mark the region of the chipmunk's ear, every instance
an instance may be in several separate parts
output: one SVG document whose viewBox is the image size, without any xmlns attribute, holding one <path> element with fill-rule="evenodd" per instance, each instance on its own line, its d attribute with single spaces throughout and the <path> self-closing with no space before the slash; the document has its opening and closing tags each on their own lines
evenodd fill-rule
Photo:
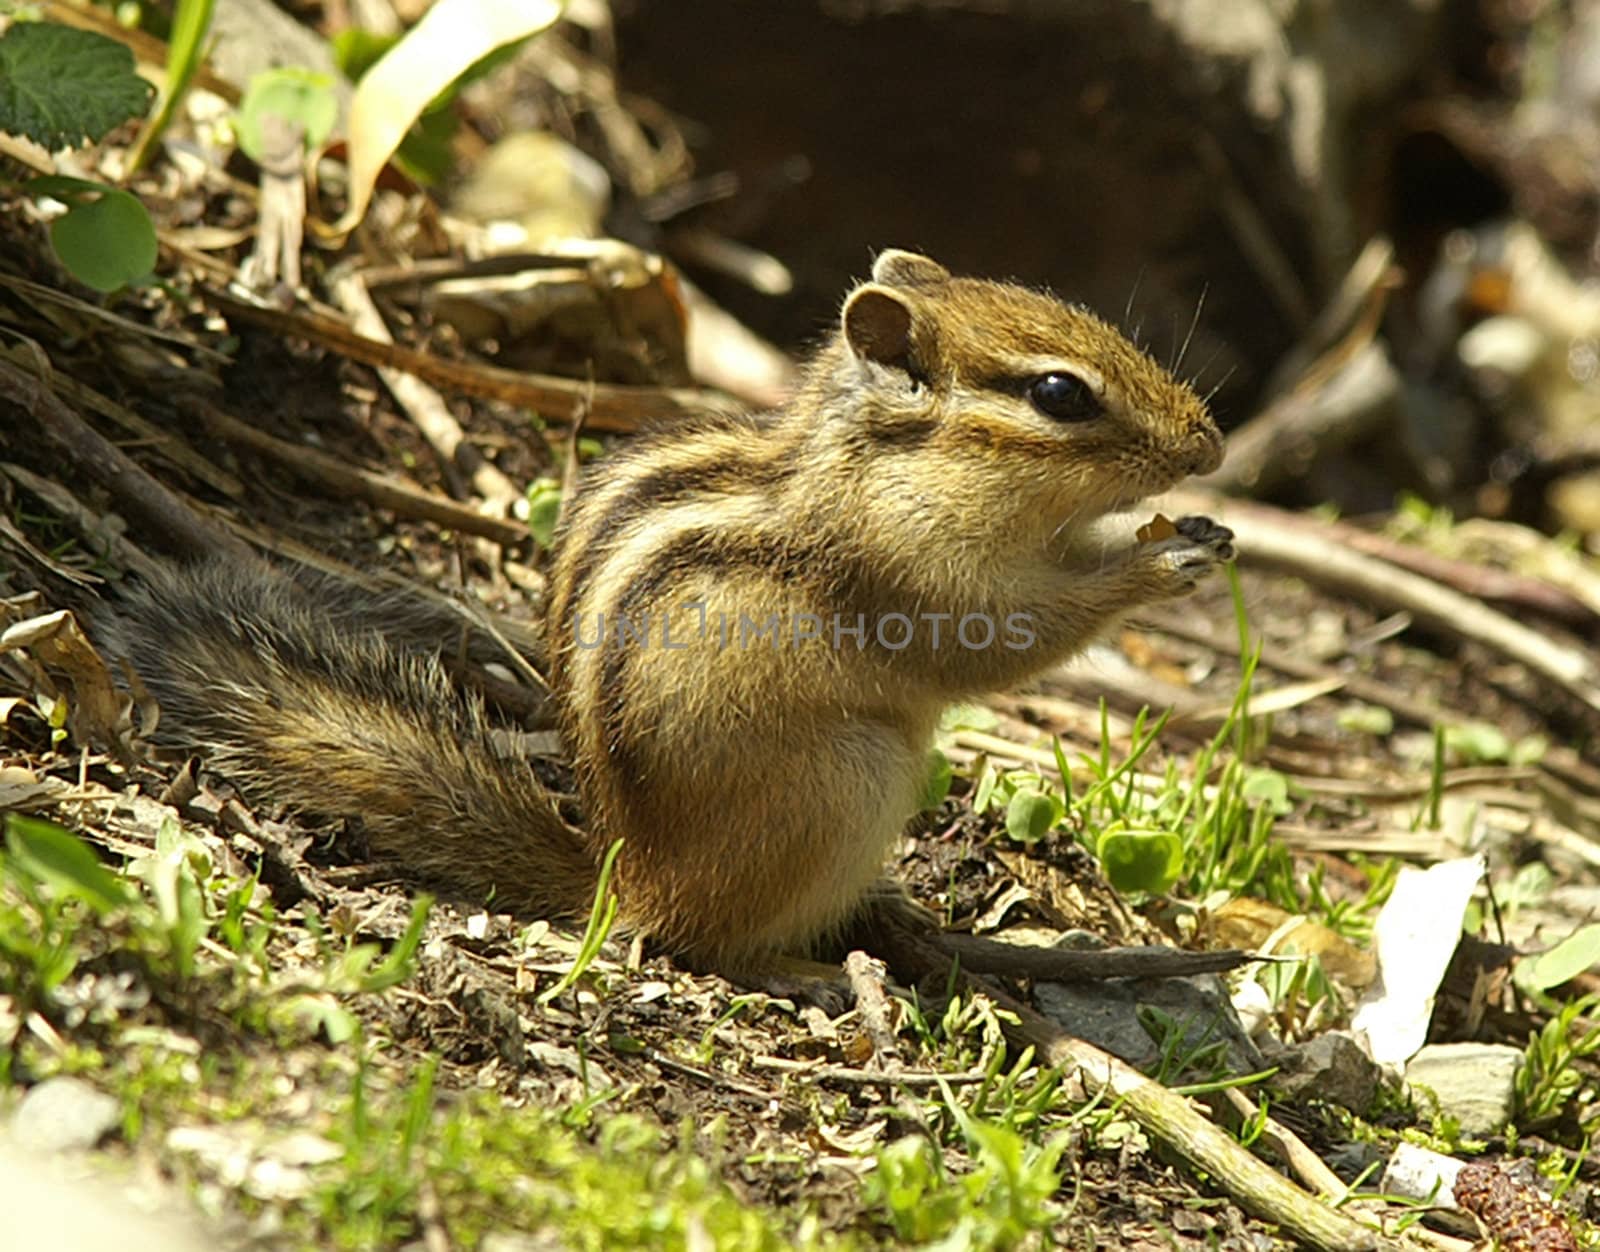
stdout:
<svg viewBox="0 0 1600 1252">
<path fill-rule="evenodd" d="M 873 280 L 884 285 L 903 287 L 922 287 L 939 285 L 948 282 L 951 277 L 950 272 L 930 258 L 920 254 L 898 249 L 887 249 L 876 258 L 872 272 Z"/>
<path fill-rule="evenodd" d="M 898 292 L 872 283 L 857 288 L 846 300 L 841 318 L 844 336 L 853 353 L 859 358 L 910 372 L 912 368 L 912 335 L 913 313 L 910 303 Z"/>
</svg>

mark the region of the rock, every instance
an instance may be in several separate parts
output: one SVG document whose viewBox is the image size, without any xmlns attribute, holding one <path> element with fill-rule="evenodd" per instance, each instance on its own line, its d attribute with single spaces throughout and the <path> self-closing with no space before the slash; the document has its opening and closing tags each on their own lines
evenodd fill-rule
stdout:
<svg viewBox="0 0 1600 1252">
<path fill-rule="evenodd" d="M 125 1177 L 96 1154 L 49 1155 L 0 1139 L 0 1212 L 5 1213 L 4 1246 L 20 1249 L 58 1249 L 64 1252 L 84 1252 L 89 1249 L 114 1249 L 118 1252 L 198 1252 L 241 1245 L 222 1230 L 208 1228 L 177 1189 Z"/>
<path fill-rule="evenodd" d="M 23 1098 L 12 1119 L 10 1129 L 12 1141 L 26 1152 L 43 1153 L 91 1149 L 119 1123 L 121 1114 L 119 1102 L 84 1081 L 73 1077 L 55 1077 L 36 1084 Z"/>
<path fill-rule="evenodd" d="M 1331 1103 L 1362 1116 L 1370 1109 L 1378 1090 L 1380 1075 L 1378 1067 L 1354 1036 L 1347 1032 L 1330 1031 L 1304 1043 L 1283 1049 L 1282 1057 L 1274 1056 L 1281 1068 L 1270 1084 L 1274 1094 L 1290 1100 L 1314 1099 Z"/>
<path fill-rule="evenodd" d="M 1353 1141 L 1320 1150 L 1324 1161 L 1342 1181 L 1353 1184 L 1358 1178 L 1369 1177 L 1374 1167 L 1384 1162 L 1384 1154 L 1379 1147 L 1371 1143 L 1360 1141 Z"/>
<path fill-rule="evenodd" d="M 1227 1046 L 1223 1067 L 1230 1073 L 1248 1073 L 1265 1067 L 1262 1056 L 1243 1030 L 1229 1001 L 1225 985 L 1214 974 L 1187 978 L 1136 980 L 1115 979 L 1083 984 L 1038 983 L 1034 992 L 1041 1011 L 1080 1038 L 1107 1051 L 1138 1068 L 1147 1070 L 1158 1064 L 1162 1052 L 1140 1020 L 1141 1010 L 1156 1009 L 1182 1024 L 1186 1051 L 1221 1041 Z"/>
<path fill-rule="evenodd" d="M 1465 1043 L 1426 1045 L 1407 1064 L 1404 1077 L 1409 1088 L 1423 1089 L 1423 1098 L 1435 1101 L 1440 1114 L 1457 1120 L 1463 1134 L 1481 1138 L 1496 1134 L 1510 1122 L 1514 1111 L 1514 1078 L 1522 1057 L 1521 1050 L 1506 1044 Z"/>
</svg>

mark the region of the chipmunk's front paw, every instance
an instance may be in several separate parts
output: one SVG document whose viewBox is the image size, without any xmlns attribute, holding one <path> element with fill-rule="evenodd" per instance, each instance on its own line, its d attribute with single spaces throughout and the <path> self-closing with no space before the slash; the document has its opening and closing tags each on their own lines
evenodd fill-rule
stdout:
<svg viewBox="0 0 1600 1252">
<path fill-rule="evenodd" d="M 1234 558 L 1233 531 L 1203 516 L 1193 515 L 1181 518 L 1174 523 L 1177 533 L 1149 545 L 1147 555 L 1155 564 L 1165 584 L 1166 593 L 1175 596 L 1189 593 L 1220 564 Z"/>
</svg>

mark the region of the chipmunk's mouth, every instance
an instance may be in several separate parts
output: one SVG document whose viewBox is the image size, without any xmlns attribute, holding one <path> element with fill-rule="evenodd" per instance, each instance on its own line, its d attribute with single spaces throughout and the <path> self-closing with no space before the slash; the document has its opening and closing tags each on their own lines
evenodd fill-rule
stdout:
<svg viewBox="0 0 1600 1252">
<path fill-rule="evenodd" d="M 1148 498 L 1148 493 L 1129 494 L 1120 496 L 1108 504 L 1094 515 L 1096 520 L 1103 519 L 1121 514 L 1129 513 L 1144 500 Z"/>
<path fill-rule="evenodd" d="M 1101 517 L 1130 511 L 1155 496 L 1169 490 L 1182 480 L 1178 477 L 1165 477 L 1156 481 L 1131 487 L 1116 496 L 1101 512 Z"/>
</svg>

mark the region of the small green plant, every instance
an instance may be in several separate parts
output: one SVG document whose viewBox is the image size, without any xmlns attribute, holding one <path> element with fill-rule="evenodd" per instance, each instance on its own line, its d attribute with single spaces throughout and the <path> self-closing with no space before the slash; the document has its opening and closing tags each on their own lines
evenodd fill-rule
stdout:
<svg viewBox="0 0 1600 1252">
<path fill-rule="evenodd" d="M 26 137 L 52 150 L 101 141 L 110 131 L 147 111 L 154 88 L 134 72 L 134 57 L 125 45 L 101 35 L 53 23 L 16 21 L 0 38 L 0 130 Z M 49 232 L 53 250 L 72 276 L 97 291 L 112 292 L 149 276 L 157 258 L 157 236 L 146 209 L 131 193 L 95 181 L 54 175 L 31 179 L 24 190 L 35 199 L 51 198 L 67 209 L 51 221 Z"/>
<path fill-rule="evenodd" d="M 549 548 L 553 542 L 556 526 L 560 515 L 562 494 L 559 482 L 552 478 L 539 478 L 529 485 L 526 492 L 527 524 L 534 541 L 544 548 Z"/>
<path fill-rule="evenodd" d="M 1214 1019 L 1196 1033 L 1191 1028 L 1191 1020 L 1180 1020 L 1159 1007 L 1146 1005 L 1138 1008 L 1137 1015 L 1141 1025 L 1159 1049 L 1159 1057 L 1151 1077 L 1169 1087 L 1186 1075 L 1205 1074 L 1204 1083 L 1209 1084 L 1222 1078 L 1227 1060 L 1227 1041 L 1217 1035 L 1218 1021 Z"/>
<path fill-rule="evenodd" d="M 918 812 L 925 812 L 939 808 L 949 795 L 954 777 L 954 770 L 951 762 L 941 749 L 935 748 L 929 750 L 927 761 L 927 773 L 919 800 Z"/>
<path fill-rule="evenodd" d="M 215 0 L 177 0 L 169 38 L 165 78 L 166 84 L 158 109 L 143 129 L 129 155 L 129 173 L 139 170 L 165 131 L 187 91 L 203 57 L 203 45 L 211 23 Z"/>
<path fill-rule="evenodd" d="M 982 1083 L 974 1090 L 968 1110 L 975 1117 L 987 1117 L 1020 1134 L 1043 1124 L 1047 1116 L 1056 1110 L 1062 1099 L 1062 1075 L 1059 1069 L 1037 1067 L 1032 1047 L 1026 1049 L 1007 1067 L 1008 1052 L 1002 1044 L 992 1048 Z M 1098 1103 L 1104 1093 L 1101 1089 L 1088 1101 L 1091 1107 Z"/>
<path fill-rule="evenodd" d="M 1266 992 L 1276 1014 L 1281 1034 L 1288 1039 L 1306 1038 L 1333 1024 L 1344 1008 L 1344 999 L 1337 985 L 1328 976 L 1319 957 L 1312 955 L 1299 960 L 1267 964 L 1257 971 L 1255 977 Z"/>
<path fill-rule="evenodd" d="M 338 1232 L 340 1244 L 347 1247 L 381 1247 L 398 1245 L 413 1228 L 424 1136 L 431 1126 L 435 1111 L 434 1082 L 439 1059 L 430 1056 L 419 1066 L 408 1088 L 378 1108 L 369 1095 L 372 1073 L 364 1040 L 357 1039 L 357 1063 L 348 1100 L 339 1123 L 338 1138 L 344 1151 L 343 1168 L 334 1184 L 325 1187 L 317 1199 L 323 1224 Z"/>
<path fill-rule="evenodd" d="M 1129 827 L 1118 819 L 1104 827 L 1095 845 L 1095 851 L 1112 886 L 1125 893 L 1161 894 L 1170 889 L 1181 876 L 1184 863 L 1184 847 L 1180 836 L 1169 830 Z"/>
<path fill-rule="evenodd" d="M 1576 1102 L 1592 1103 L 1596 1093 L 1592 1080 L 1586 1080 L 1574 1062 L 1600 1053 L 1600 1025 L 1589 1023 L 1579 1034 L 1578 1025 L 1600 1007 L 1600 995 L 1592 994 L 1565 1003 L 1530 1040 L 1514 1082 L 1519 1113 L 1516 1124 L 1524 1131 L 1557 1121 L 1573 1111 Z"/>
<path fill-rule="evenodd" d="M 338 102 L 331 76 L 291 65 L 262 71 L 252 77 L 239 107 L 237 122 L 239 146 L 253 160 L 261 164 L 268 156 L 263 130 L 265 119 L 270 115 L 300 126 L 305 149 L 316 151 L 325 143 L 337 120 Z"/>
<path fill-rule="evenodd" d="M 1392 733 L 1395 723 L 1393 713 L 1387 708 L 1377 705 L 1357 704 L 1345 708 L 1338 713 L 1336 721 L 1339 728 L 1353 734 L 1359 734 L 1382 738 Z"/>
<path fill-rule="evenodd" d="M 1401 492 L 1395 503 L 1395 510 L 1387 527 L 1391 534 L 1416 542 L 1440 541 L 1448 538 L 1455 526 L 1454 512 L 1448 507 L 1433 504 L 1412 492 Z"/>
<path fill-rule="evenodd" d="M 354 997 L 378 994 L 409 979 L 415 970 L 416 956 L 433 902 L 431 896 L 421 895 L 415 899 L 405 932 L 386 952 L 376 943 L 333 942 L 327 946 L 323 967 L 308 978 L 300 974 L 280 980 L 273 988 L 278 995 L 271 1012 L 274 1022 L 295 1022 L 321 1032 L 331 1043 L 340 1044 L 356 1038 L 360 1028 L 357 1016 L 344 1002 Z M 324 937 L 320 925 L 308 917 L 308 928 L 317 936 Z"/>
<path fill-rule="evenodd" d="M 176 819 L 168 817 L 157 831 L 155 855 L 132 863 L 128 872 L 145 883 L 155 906 L 154 927 L 165 939 L 173 968 L 179 980 L 188 980 L 196 973 L 196 954 L 210 927 L 204 904 L 204 884 L 211 875 L 211 859 L 203 844 L 183 832 Z"/>
<path fill-rule="evenodd" d="M 1544 736 L 1535 734 L 1514 740 L 1498 727 L 1487 723 L 1467 721 L 1443 726 L 1444 745 L 1450 756 L 1466 765 L 1499 764 L 1522 766 L 1536 764 L 1548 749 L 1548 741 Z"/>
<path fill-rule="evenodd" d="M 1060 1161 L 1070 1142 L 1069 1133 L 1057 1134 L 1043 1144 L 1032 1144 L 1010 1127 L 975 1116 L 959 1104 L 947 1085 L 941 1084 L 944 1106 L 963 1140 L 973 1163 L 970 1173 L 954 1177 L 945 1170 L 942 1152 L 936 1144 L 918 1135 L 899 1139 L 878 1152 L 874 1170 L 864 1184 L 864 1198 L 883 1214 L 901 1241 L 922 1244 L 940 1240 L 940 1246 L 979 1249 L 1010 1248 L 1050 1230 L 1063 1215 L 1053 1198 L 1061 1183 Z"/>
<path fill-rule="evenodd" d="M 1544 997 L 1548 1000 L 1547 993 L 1600 964 L 1600 923 L 1594 923 L 1580 928 L 1544 952 L 1524 957 L 1517 965 L 1513 977 L 1516 987 L 1534 999 Z"/>
<path fill-rule="evenodd" d="M 907 1020 L 928 1062 L 943 1070 L 956 1071 L 972 1068 L 981 1062 L 987 1069 L 997 1055 L 1004 1058 L 1005 1046 L 999 1012 L 987 998 L 964 997 L 957 994 L 954 970 L 945 990 L 944 1011 L 938 1019 L 932 1019 L 923 1010 L 915 995 L 906 1007 Z"/>
<path fill-rule="evenodd" d="M 158 256 L 158 238 L 146 208 L 132 193 L 100 183 L 71 177 L 51 175 L 31 179 L 24 189 L 35 198 L 49 197 L 67 206 L 67 211 L 51 221 L 49 233 L 54 252 L 75 279 L 100 292 L 109 293 L 149 278 Z"/>
<path fill-rule="evenodd" d="M 58 901 L 75 900 L 87 905 L 96 916 L 102 918 L 133 905 L 135 898 L 124 881 L 107 869 L 86 843 L 54 823 L 14 812 L 6 819 L 6 843 L 12 880 L 26 887 L 31 898 L 40 898 L 37 888 L 43 887 Z"/>
<path fill-rule="evenodd" d="M 616 859 L 625 841 L 618 839 L 610 845 L 602 863 L 589 918 L 578 952 L 571 966 L 561 978 L 538 997 L 539 1005 L 547 1004 L 573 986 L 584 974 L 609 935 L 618 910 L 618 900 L 610 885 Z"/>
<path fill-rule="evenodd" d="M 1042 838 L 1065 817 L 1066 807 L 1060 798 L 1041 789 L 1024 785 L 1014 788 L 1006 806 L 1005 825 L 1008 836 L 1018 843 L 1031 844 Z"/>
</svg>

